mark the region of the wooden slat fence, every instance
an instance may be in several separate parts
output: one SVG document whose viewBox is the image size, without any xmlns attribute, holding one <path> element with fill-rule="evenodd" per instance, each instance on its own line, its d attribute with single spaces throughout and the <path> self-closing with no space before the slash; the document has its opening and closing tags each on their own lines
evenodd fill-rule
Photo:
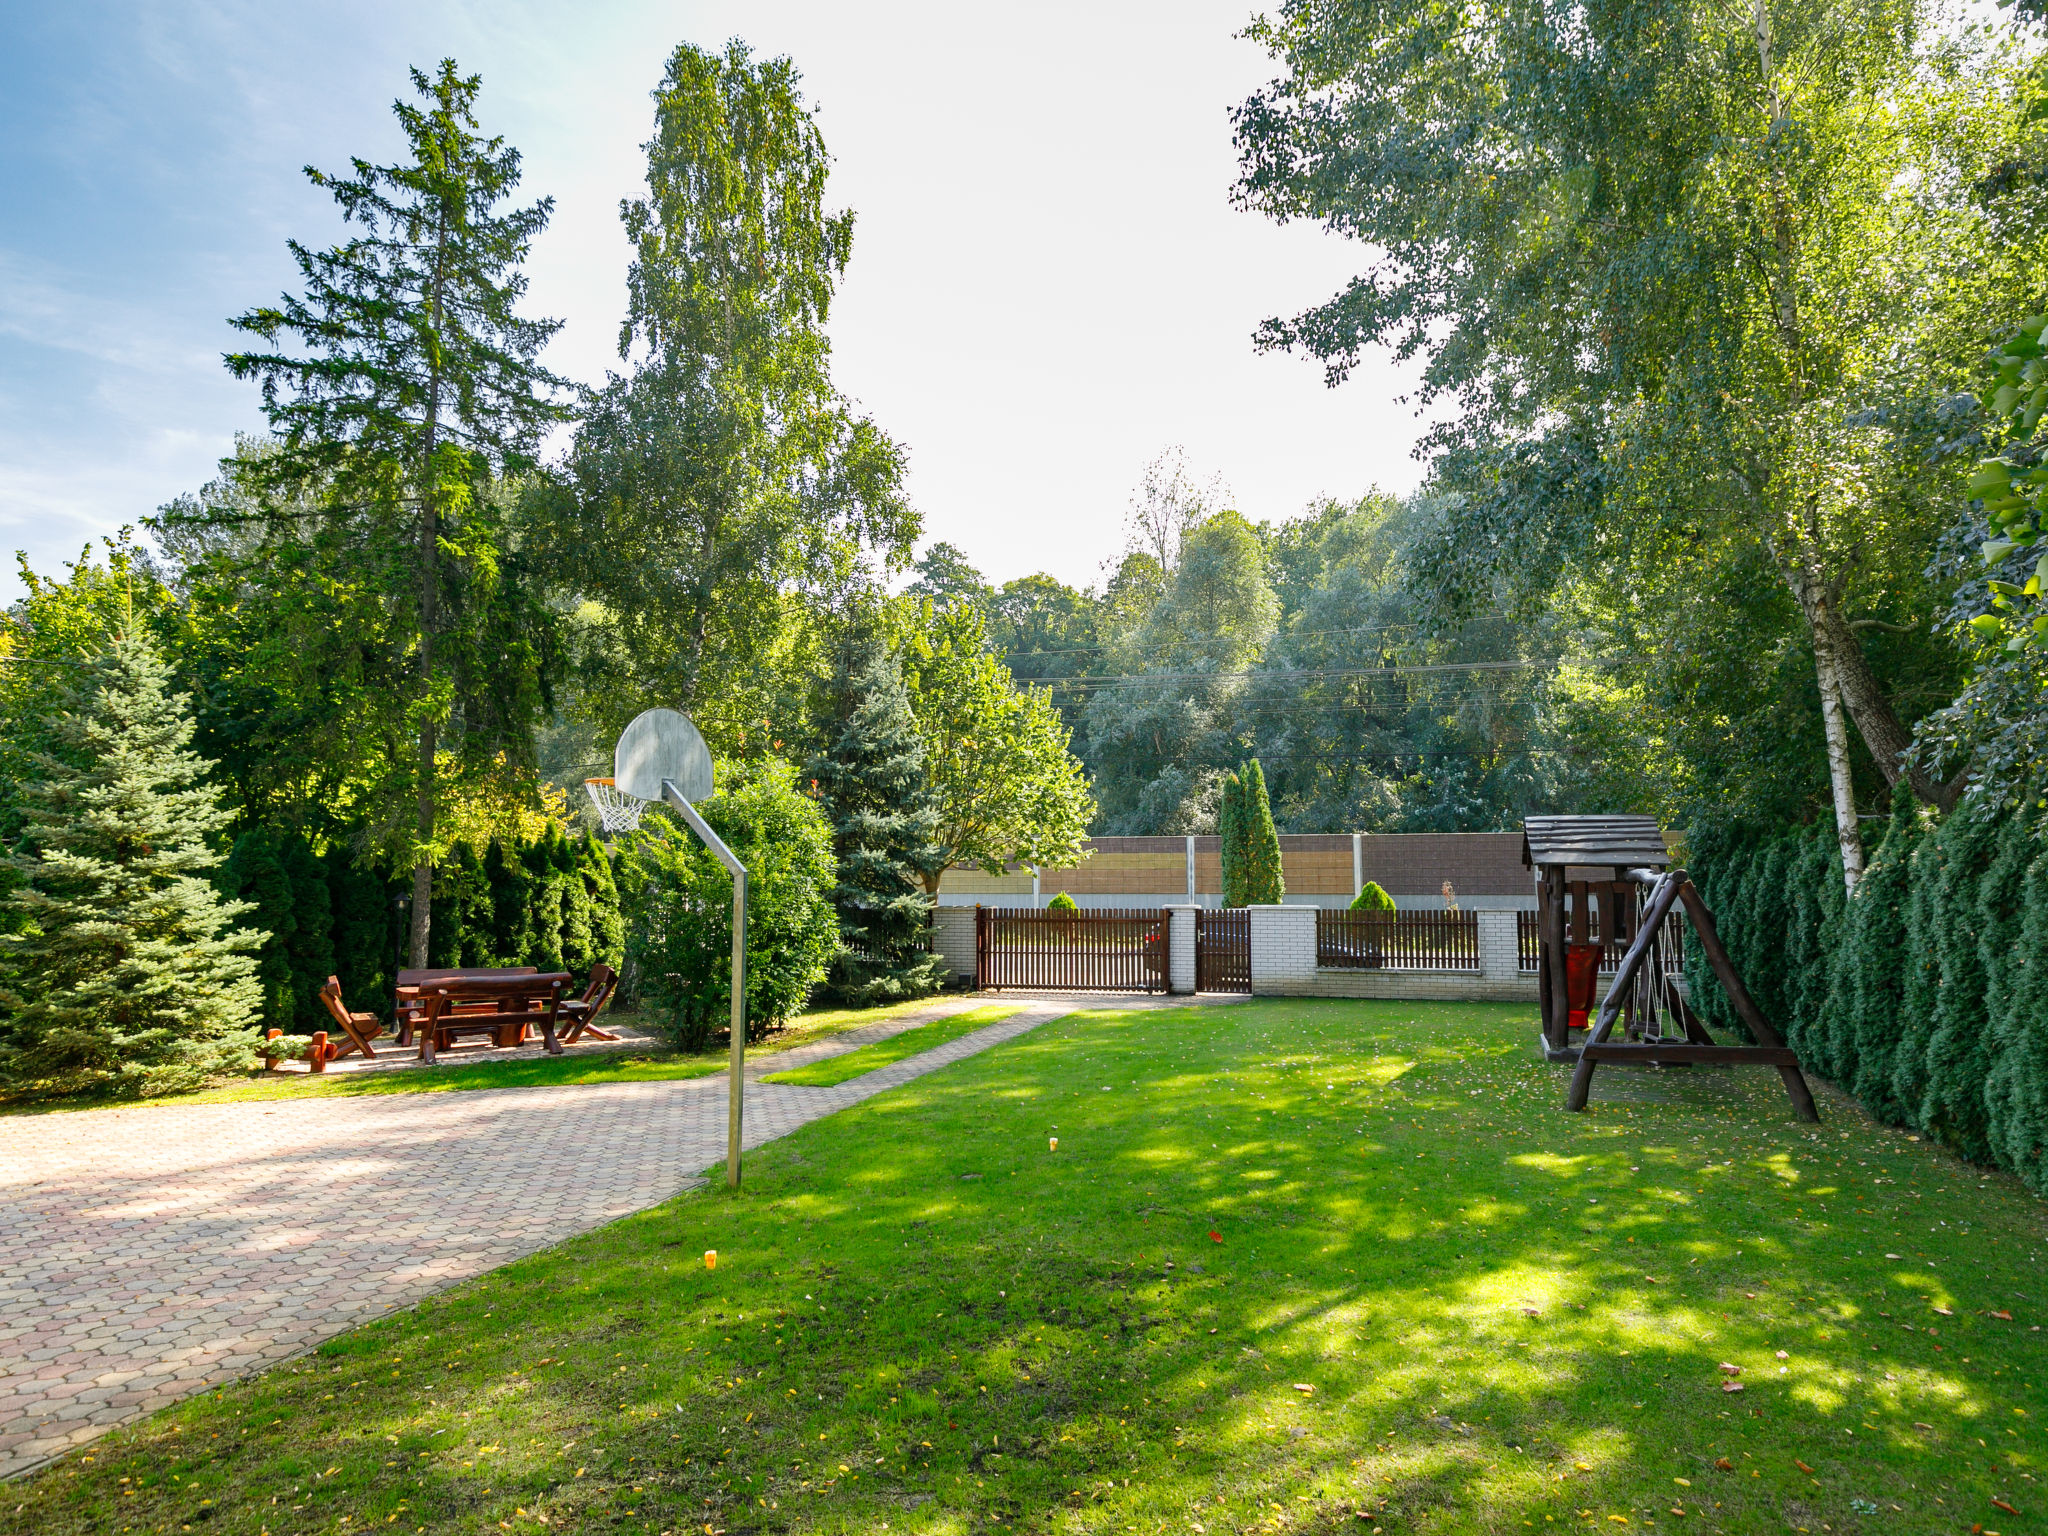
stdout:
<svg viewBox="0 0 2048 1536">
<path fill-rule="evenodd" d="M 1476 972 L 1480 969 L 1477 914 L 1469 912 L 1403 911 L 1391 914 L 1325 909 L 1317 911 L 1318 966 L 1347 969 L 1451 970 Z"/>
<path fill-rule="evenodd" d="M 1197 940 L 1197 987 L 1198 991 L 1249 993 L 1251 989 L 1250 954 L 1250 912 L 1247 908 L 1198 910 L 1196 914 Z"/>
<path fill-rule="evenodd" d="M 1536 975 L 1540 969 L 1540 914 L 1533 911 L 1517 911 L 1517 936 L 1518 972 Z"/>
<path fill-rule="evenodd" d="M 976 908 L 977 951 L 977 987 L 984 989 L 1162 992 L 1166 991 L 1166 913 L 1161 909 L 1096 909 L 1064 914 L 1040 909 Z"/>
</svg>

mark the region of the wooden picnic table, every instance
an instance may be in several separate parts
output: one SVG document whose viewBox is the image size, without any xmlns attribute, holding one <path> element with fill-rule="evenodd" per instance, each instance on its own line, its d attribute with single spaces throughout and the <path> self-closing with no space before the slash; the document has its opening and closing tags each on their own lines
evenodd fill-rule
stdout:
<svg viewBox="0 0 2048 1536">
<path fill-rule="evenodd" d="M 438 1049 L 451 1048 L 463 1035 L 486 1035 L 498 1047 L 514 1047 L 524 1043 L 532 1026 L 539 1026 L 550 1054 L 562 1051 L 554 1029 L 569 979 L 567 972 L 542 973 L 532 966 L 508 968 L 454 968 L 401 971 L 396 992 L 401 1045 L 416 1035 L 421 1061 L 432 1062 Z"/>
<path fill-rule="evenodd" d="M 518 967 L 434 968 L 401 969 L 397 974 L 395 1020 L 397 1027 L 396 1043 L 402 1047 L 411 1045 L 415 1020 L 425 1007 L 424 985 L 452 978 L 468 978 L 483 979 L 538 975 L 537 966 Z M 479 1002 L 468 1011 L 495 1010 L 495 1003 Z"/>
</svg>

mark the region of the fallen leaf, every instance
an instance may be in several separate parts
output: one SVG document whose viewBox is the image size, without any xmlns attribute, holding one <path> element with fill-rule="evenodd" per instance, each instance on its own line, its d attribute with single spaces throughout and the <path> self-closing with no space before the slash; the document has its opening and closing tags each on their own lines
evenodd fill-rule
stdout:
<svg viewBox="0 0 2048 1536">
<path fill-rule="evenodd" d="M 1212 1229 L 1208 1234 L 1212 1242 L 1221 1243 L 1223 1240 L 1219 1231 Z"/>
<path fill-rule="evenodd" d="M 1811 1476 L 1813 1473 L 1813 1469 L 1802 1461 L 1794 1457 L 1793 1464 L 1801 1472 Z"/>
<path fill-rule="evenodd" d="M 1917 1421 L 1914 1421 L 1913 1426 L 1917 1429 L 1931 1431 L 1935 1428 L 1930 1424 Z"/>
<path fill-rule="evenodd" d="M 1531 1307 L 1525 1307 L 1521 1309 L 1527 1317 L 1537 1318 L 1541 1315 L 1538 1309 Z"/>
<path fill-rule="evenodd" d="M 1718 1366 L 1719 1370 L 1731 1376 L 1735 1376 L 1741 1374 L 1741 1366 L 1727 1362 L 1721 1362 Z"/>
<path fill-rule="evenodd" d="M 1315 1388 L 1312 1384 L 1297 1383 L 1293 1385 L 1293 1390 L 1305 1394 L 1313 1394 Z"/>
<path fill-rule="evenodd" d="M 1988 1315 L 1996 1320 L 2013 1321 L 2012 1315 L 2007 1311 L 1992 1311 Z"/>
<path fill-rule="evenodd" d="M 1776 1352 L 1775 1357 L 1781 1360 L 1789 1358 L 1788 1352 L 1784 1350 L 1780 1350 Z"/>
<path fill-rule="evenodd" d="M 1744 1384 L 1738 1381 L 1728 1380 L 1723 1382 L 1721 1388 L 1724 1393 L 1737 1393 L 1745 1390 Z"/>
<path fill-rule="evenodd" d="M 1574 1464 L 1576 1469 L 1582 1471 L 1591 1471 L 1592 1467 L 1590 1463 L 1582 1462 L 1578 1462 Z"/>
<path fill-rule="evenodd" d="M 2009 1513 L 2020 1514 L 2018 1510 L 2002 1499 L 1994 1497 L 1991 1501 L 1994 1505 Z"/>
<path fill-rule="evenodd" d="M 1681 1486 L 1690 1487 L 1691 1485 L 1688 1479 L 1680 1477 L 1674 1477 L 1674 1483 Z"/>
<path fill-rule="evenodd" d="M 1933 1309 L 1936 1313 L 1945 1317 L 1952 1317 L 1954 1314 L 1951 1308 L 1937 1305 Z"/>
<path fill-rule="evenodd" d="M 1717 1469 L 1725 1471 L 1730 1471 L 1734 1470 L 1732 1463 L 1729 1459 L 1724 1457 L 1716 1459 L 1714 1465 Z"/>
</svg>

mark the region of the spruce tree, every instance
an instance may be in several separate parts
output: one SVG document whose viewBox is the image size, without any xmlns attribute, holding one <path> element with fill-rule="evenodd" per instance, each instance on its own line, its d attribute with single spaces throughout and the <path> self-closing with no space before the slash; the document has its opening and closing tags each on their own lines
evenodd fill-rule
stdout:
<svg viewBox="0 0 2048 1536">
<path fill-rule="evenodd" d="M 1247 904 L 1280 904 L 1285 888 L 1281 850 L 1261 765 L 1254 758 L 1241 769 L 1242 816 Z"/>
<path fill-rule="evenodd" d="M 492 904 L 492 965 L 515 966 L 527 963 L 523 957 L 531 947 L 532 932 L 529 905 L 529 880 L 524 863 L 503 838 L 494 838 L 484 857 L 483 868 Z"/>
<path fill-rule="evenodd" d="M 231 820 L 204 777 L 212 765 L 188 750 L 195 727 L 186 696 L 169 694 L 167 668 L 134 630 L 116 638 L 53 727 L 54 750 L 32 758 L 38 778 L 22 788 L 23 838 L 11 864 L 23 881 L 8 900 L 28 931 L 0 938 L 0 1075 L 14 1091 L 63 1092 L 98 1090 L 150 1095 L 180 1091 L 252 1061 L 261 996 L 253 953 L 265 935 L 233 924 L 251 908 L 222 898 L 209 877 L 222 861 L 207 840 Z"/>
<path fill-rule="evenodd" d="M 521 317 L 524 259 L 552 213 L 551 199 L 505 210 L 521 179 L 521 157 L 500 138 L 482 136 L 474 111 L 481 79 L 460 74 L 451 58 L 432 75 L 410 72 L 418 101 L 393 103 L 410 158 L 386 166 L 355 159 L 348 175 L 306 170 L 356 231 L 345 242 L 289 243 L 304 289 L 229 322 L 268 349 L 228 355 L 235 377 L 258 382 L 276 445 L 256 469 L 262 489 L 326 497 L 319 517 L 268 513 L 246 575 L 261 587 L 281 572 L 312 568 L 355 598 L 351 618 L 379 635 L 361 735 L 410 737 L 407 755 L 380 754 L 367 784 L 374 808 L 396 846 L 416 849 L 409 964 L 435 964 L 430 942 L 441 757 L 459 754 L 484 775 L 526 759 L 540 706 L 539 652 L 524 632 L 547 617 L 518 578 L 520 559 L 490 482 L 533 463 L 543 434 L 568 413 L 555 397 L 564 384 L 536 361 L 559 323 Z M 457 701 L 486 698 L 491 708 L 462 709 Z"/>
<path fill-rule="evenodd" d="M 858 630 L 842 644 L 821 711 L 826 743 L 804 773 L 831 826 L 837 878 L 829 896 L 839 919 L 840 944 L 825 985 L 832 995 L 861 1006 L 927 995 L 943 985 L 942 962 L 929 951 L 930 900 L 923 877 L 943 861 L 932 840 L 940 817 L 926 778 L 925 751 L 898 667 L 879 635 Z"/>
</svg>

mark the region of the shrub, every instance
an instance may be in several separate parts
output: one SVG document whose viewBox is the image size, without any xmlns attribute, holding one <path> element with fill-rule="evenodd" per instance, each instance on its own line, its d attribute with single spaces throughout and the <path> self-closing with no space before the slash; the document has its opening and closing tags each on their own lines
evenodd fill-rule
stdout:
<svg viewBox="0 0 2048 1536">
<path fill-rule="evenodd" d="M 1078 905 L 1068 893 L 1061 891 L 1048 901 L 1047 911 L 1075 914 L 1080 910 Z"/>
<path fill-rule="evenodd" d="M 758 1039 L 801 1007 L 824 976 L 838 945 L 838 921 L 827 897 L 835 878 L 829 825 L 819 807 L 795 788 L 795 771 L 788 763 L 771 760 L 730 769 L 727 785 L 698 809 L 748 871 L 746 1024 L 749 1039 Z M 701 1050 L 730 1018 L 731 876 L 694 834 L 664 814 L 650 813 L 620 858 L 619 877 L 628 923 L 628 954 L 639 970 L 641 996 L 683 1050 Z"/>
<path fill-rule="evenodd" d="M 1377 882 L 1367 881 L 1350 904 L 1350 910 L 1357 911 L 1383 913 L 1390 915 L 1396 911 L 1396 903 Z"/>
</svg>

